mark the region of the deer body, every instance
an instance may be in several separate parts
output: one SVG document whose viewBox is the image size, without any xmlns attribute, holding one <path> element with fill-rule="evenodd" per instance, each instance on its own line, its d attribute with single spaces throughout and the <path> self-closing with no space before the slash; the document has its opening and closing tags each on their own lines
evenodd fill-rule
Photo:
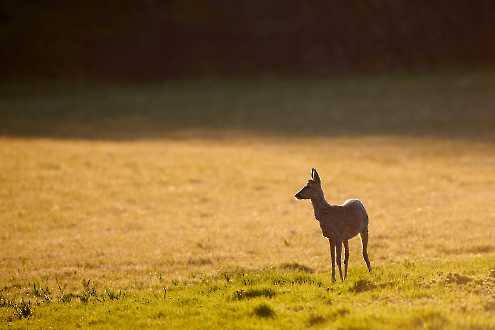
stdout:
<svg viewBox="0 0 495 330">
<path fill-rule="evenodd" d="M 330 239 L 340 238 L 343 240 L 348 240 L 360 233 L 368 227 L 368 217 L 363 204 L 359 199 L 350 199 L 339 205 L 328 205 L 320 206 L 321 204 L 312 201 L 313 206 L 315 213 L 315 218 L 319 221 L 323 236 Z"/>
<path fill-rule="evenodd" d="M 340 205 L 330 205 L 325 199 L 321 186 L 321 181 L 316 170 L 312 168 L 312 180 L 309 180 L 307 185 L 299 192 L 294 196 L 298 199 L 310 199 L 312 203 L 316 220 L 319 221 L 323 236 L 329 239 L 331 256 L 332 272 L 332 278 L 335 282 L 335 260 L 338 266 L 341 280 L 343 280 L 347 275 L 349 255 L 349 249 L 348 240 L 360 233 L 363 249 L 363 257 L 369 271 L 371 271 L 371 266 L 367 252 L 368 234 L 368 216 L 365 208 L 362 202 L 357 199 L 351 199 L 346 201 Z M 345 251 L 345 257 L 344 261 L 345 269 L 344 276 L 342 275 L 341 262 L 341 257 L 342 245 L 344 245 Z"/>
</svg>

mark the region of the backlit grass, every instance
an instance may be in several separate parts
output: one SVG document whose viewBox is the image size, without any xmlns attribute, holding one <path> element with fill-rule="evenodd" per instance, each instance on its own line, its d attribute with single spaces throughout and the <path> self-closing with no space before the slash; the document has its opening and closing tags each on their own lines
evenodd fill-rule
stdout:
<svg viewBox="0 0 495 330">
<path fill-rule="evenodd" d="M 444 86 L 443 79 L 397 80 L 397 91 L 389 80 L 346 82 L 342 85 L 326 82 L 248 85 L 238 82 L 216 92 L 208 82 L 175 84 L 169 94 L 158 96 L 168 85 L 149 89 L 129 87 L 84 93 L 55 94 L 22 98 L 11 96 L 0 101 L 4 136 L 0 140 L 0 327 L 35 328 L 60 327 L 133 328 L 145 327 L 192 328 L 304 328 L 381 329 L 385 328 L 494 329 L 494 222 L 495 146 L 491 138 L 476 134 L 492 126 L 493 115 L 487 108 L 489 77 L 479 81 L 461 77 Z M 352 240 L 348 282 L 329 282 L 329 246 L 320 231 L 309 202 L 295 200 L 293 196 L 309 177 L 311 167 L 318 168 L 327 200 L 336 204 L 354 196 L 363 200 L 370 216 L 369 253 L 375 272 L 366 273 L 358 238 Z M 203 103 L 206 109 L 194 122 L 177 125 Z M 162 106 L 187 109 L 175 119 L 157 110 Z M 131 98 L 151 107 L 141 113 L 126 102 Z M 301 113 L 290 108 L 306 105 L 309 112 Z M 437 85 L 439 93 L 421 94 Z M 393 105 L 405 104 L 393 117 Z M 462 111 L 469 102 L 475 110 Z M 249 103 L 258 111 L 246 112 Z M 27 108 L 25 117 L 15 111 Z M 46 116 L 36 110 L 51 109 Z M 280 104 L 270 113 L 270 104 Z M 130 107 L 119 112 L 119 104 Z M 297 95 L 298 86 L 306 87 Z M 236 103 L 239 109 L 229 112 Z"/>
<path fill-rule="evenodd" d="M 489 258 L 469 258 L 454 262 L 415 263 L 405 262 L 379 267 L 370 275 L 360 266 L 346 282 L 329 283 L 328 274 L 314 274 L 303 272 L 288 272 L 280 268 L 269 268 L 257 271 L 238 269 L 215 276 L 201 275 L 186 281 L 167 285 L 160 289 L 131 291 L 117 297 L 109 296 L 107 291 L 93 293 L 86 301 L 81 298 L 65 301 L 56 293 L 49 302 L 42 299 L 32 304 L 31 316 L 19 317 L 9 308 L 0 308 L 0 315 L 14 327 L 45 328 L 50 327 L 76 328 L 83 327 L 106 328 L 138 328 L 142 327 L 182 329 L 209 329 L 213 328 L 244 329 L 297 328 L 319 327 L 345 329 L 495 329 L 494 302 L 495 278 L 494 257 Z M 84 284 L 81 290 L 85 292 L 89 289 Z M 36 300 L 32 293 L 25 295 Z"/>
<path fill-rule="evenodd" d="M 104 281 L 114 288 L 144 288 L 156 285 L 163 279 L 188 277 L 190 273 L 220 271 L 224 267 L 237 266 L 255 268 L 276 264 L 299 262 L 321 272 L 328 269 L 328 242 L 323 239 L 309 202 L 295 200 L 292 195 L 306 182 L 312 165 L 320 170 L 327 199 L 335 204 L 353 196 L 362 198 L 370 213 L 370 256 L 375 265 L 405 260 L 453 259 L 463 256 L 492 254 L 495 249 L 493 241 L 493 220 L 495 215 L 489 206 L 493 196 L 495 154 L 490 143 L 395 137 L 371 138 L 314 138 L 298 139 L 234 137 L 229 140 L 170 140 L 123 142 L 71 141 L 0 139 L 0 177 L 1 183 L 0 216 L 4 230 L 0 231 L 0 280 L 5 283 L 38 278 L 79 283 L 84 278 Z M 362 262 L 359 238 L 351 241 L 351 271 Z"/>
</svg>

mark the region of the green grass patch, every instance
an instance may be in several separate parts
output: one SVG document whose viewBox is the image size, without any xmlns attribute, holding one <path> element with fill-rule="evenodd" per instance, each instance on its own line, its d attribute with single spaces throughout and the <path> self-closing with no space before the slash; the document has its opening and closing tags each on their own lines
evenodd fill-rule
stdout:
<svg viewBox="0 0 495 330">
<path fill-rule="evenodd" d="M 283 271 L 279 268 L 269 268 L 256 271 L 236 270 L 216 275 L 206 275 L 178 282 L 160 290 L 151 289 L 126 292 L 108 288 L 100 292 L 96 290 L 88 280 L 83 281 L 81 290 L 77 292 L 61 292 L 36 284 L 29 293 L 11 298 L 1 297 L 0 316 L 4 326 L 15 328 L 46 328 L 50 326 L 58 328 L 140 328 L 203 329 L 214 328 L 237 329 L 272 329 L 327 327 L 338 329 L 495 329 L 495 317 L 493 313 L 495 302 L 494 256 L 464 260 L 423 264 L 407 262 L 378 267 L 370 275 L 364 268 L 355 270 L 345 282 L 330 282 L 328 273 L 310 274 L 304 271 Z M 73 299 L 66 301 L 67 295 L 71 295 Z"/>
</svg>

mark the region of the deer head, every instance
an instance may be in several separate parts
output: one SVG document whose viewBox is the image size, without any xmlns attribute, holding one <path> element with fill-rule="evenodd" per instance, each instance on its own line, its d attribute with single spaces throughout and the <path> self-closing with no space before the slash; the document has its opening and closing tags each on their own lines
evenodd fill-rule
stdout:
<svg viewBox="0 0 495 330">
<path fill-rule="evenodd" d="M 321 186 L 321 181 L 319 176 L 315 168 L 312 168 L 311 175 L 311 179 L 307 182 L 306 186 L 301 189 L 296 195 L 295 193 L 295 198 L 300 199 L 315 199 L 320 197 L 324 194 L 323 193 Z"/>
</svg>

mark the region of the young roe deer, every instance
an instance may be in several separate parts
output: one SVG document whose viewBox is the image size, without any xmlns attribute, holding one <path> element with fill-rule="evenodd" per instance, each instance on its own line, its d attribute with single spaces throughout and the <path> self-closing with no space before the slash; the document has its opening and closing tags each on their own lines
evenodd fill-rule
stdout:
<svg viewBox="0 0 495 330">
<path fill-rule="evenodd" d="M 368 216 L 365 208 L 362 202 L 357 199 L 351 199 L 347 200 L 341 205 L 330 205 L 325 199 L 321 185 L 321 181 L 316 169 L 313 168 L 311 174 L 312 179 L 308 181 L 307 185 L 300 190 L 295 196 L 298 199 L 310 199 L 312 203 L 316 220 L 319 221 L 323 236 L 329 239 L 331 257 L 332 279 L 335 282 L 335 254 L 340 276 L 342 282 L 347 276 L 349 256 L 349 247 L 348 240 L 360 233 L 362 244 L 362 254 L 367 266 L 369 272 L 371 272 L 371 266 L 367 252 L 368 236 Z M 341 266 L 342 243 L 344 245 L 345 251 L 345 257 L 344 261 L 345 269 L 343 277 Z"/>
</svg>

